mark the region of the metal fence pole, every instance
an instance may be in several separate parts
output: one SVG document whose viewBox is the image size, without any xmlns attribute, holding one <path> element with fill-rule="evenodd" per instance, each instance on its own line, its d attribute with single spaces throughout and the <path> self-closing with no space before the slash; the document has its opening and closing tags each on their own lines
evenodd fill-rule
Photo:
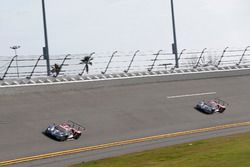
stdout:
<svg viewBox="0 0 250 167">
<path fill-rule="evenodd" d="M 182 54 L 183 56 L 184 51 L 186 51 L 186 49 L 183 49 L 180 54 L 178 58 L 178 62 L 179 64 L 179 59 L 180 61 Z M 176 68 L 177 68 L 176 64 L 175 67 Z"/>
<path fill-rule="evenodd" d="M 3 76 L 3 77 L 0 78 L 0 80 L 4 80 L 4 79 L 6 76 L 8 72 L 8 71 L 12 64 L 14 60 L 17 56 L 16 54 L 11 60 Z"/>
<path fill-rule="evenodd" d="M 100 73 L 105 74 L 106 73 L 112 60 L 116 53 L 118 53 L 118 51 L 117 51 L 113 52 L 113 53 L 104 71 Z"/>
<path fill-rule="evenodd" d="M 185 51 L 187 50 L 185 49 L 183 49 L 180 54 L 178 58 L 177 57 L 179 63 L 179 61 L 184 52 Z M 172 70 L 176 70 L 174 69 L 177 68 L 176 63 L 175 65 L 172 69 Z"/>
<path fill-rule="evenodd" d="M 70 55 L 69 53 L 68 55 L 66 55 L 61 64 L 59 68 L 60 68 L 60 69 L 57 75 L 56 74 L 56 78 L 60 73 L 63 66 L 65 62 Z"/>
<path fill-rule="evenodd" d="M 218 68 L 226 52 L 229 47 L 226 47 L 223 51 L 222 56 L 221 54 L 220 60 L 219 60 L 217 65 L 216 65 Z"/>
<path fill-rule="evenodd" d="M 159 50 L 158 53 L 152 55 L 156 55 L 154 60 L 153 61 L 153 65 L 152 63 L 151 68 L 148 69 L 149 72 L 152 71 L 155 65 L 155 63 L 157 59 L 160 54 L 160 52 L 164 51 L 163 50 Z"/>
<path fill-rule="evenodd" d="M 32 70 L 32 71 L 29 76 L 25 77 L 28 79 L 32 79 L 31 78 L 39 62 L 43 56 L 42 54 L 37 60 Z"/>
<path fill-rule="evenodd" d="M 137 50 L 134 54 L 127 69 L 128 70 L 124 70 L 125 73 L 128 73 L 133 62 L 135 57 L 137 54 L 138 52 L 139 54 L 140 50 Z"/>
<path fill-rule="evenodd" d="M 248 48 L 250 48 L 250 46 L 247 46 L 244 51 L 239 61 L 236 65 L 238 65 L 238 67 L 241 63 L 246 52 L 247 52 Z"/>
<path fill-rule="evenodd" d="M 207 48 L 206 48 L 204 48 L 201 53 L 195 66 L 193 67 L 196 68 L 197 68 L 203 55 L 206 49 L 207 51 Z"/>
</svg>

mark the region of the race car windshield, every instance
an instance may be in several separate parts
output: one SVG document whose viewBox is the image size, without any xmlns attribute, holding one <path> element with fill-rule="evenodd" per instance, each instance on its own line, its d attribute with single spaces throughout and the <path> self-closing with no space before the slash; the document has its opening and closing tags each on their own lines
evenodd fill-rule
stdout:
<svg viewBox="0 0 250 167">
<path fill-rule="evenodd" d="M 209 106 L 213 108 L 217 108 L 217 106 L 215 102 L 211 101 L 210 101 L 206 104 Z"/>
<path fill-rule="evenodd" d="M 204 106 L 204 110 L 205 109 L 209 111 L 212 111 L 212 107 L 210 106 Z"/>
<path fill-rule="evenodd" d="M 67 133 L 68 133 L 68 130 L 65 129 L 58 125 L 59 126 L 57 126 L 54 128 L 62 132 Z"/>
</svg>

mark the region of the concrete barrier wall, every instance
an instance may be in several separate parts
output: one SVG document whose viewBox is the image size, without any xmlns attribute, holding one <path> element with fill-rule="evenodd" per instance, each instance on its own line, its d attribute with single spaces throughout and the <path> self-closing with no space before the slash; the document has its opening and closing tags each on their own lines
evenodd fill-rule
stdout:
<svg viewBox="0 0 250 167">
<path fill-rule="evenodd" d="M 250 73 L 250 69 L 243 69 L 245 70 L 223 71 L 204 72 L 198 73 L 187 73 L 166 75 L 152 76 L 141 77 L 125 78 L 106 80 L 92 81 L 70 82 L 59 83 L 47 84 L 21 86 L 1 87 L 0 88 L 0 95 L 11 95 L 23 93 L 36 93 L 50 91 L 50 92 L 65 91 L 71 90 L 92 89 L 117 86 L 133 85 L 144 84 L 154 83 L 167 82 L 181 81 L 186 80 L 208 79 L 211 78 L 232 77 L 243 76 L 248 76 Z"/>
</svg>

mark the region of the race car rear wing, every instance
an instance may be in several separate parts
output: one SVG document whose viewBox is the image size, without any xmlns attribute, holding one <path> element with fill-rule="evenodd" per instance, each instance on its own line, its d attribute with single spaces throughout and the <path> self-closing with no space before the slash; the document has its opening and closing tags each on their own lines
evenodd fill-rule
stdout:
<svg viewBox="0 0 250 167">
<path fill-rule="evenodd" d="M 219 104 L 225 106 L 229 106 L 229 103 L 225 102 L 225 101 L 218 98 L 215 98 L 214 101 Z"/>
<path fill-rule="evenodd" d="M 79 130 L 85 130 L 87 129 L 83 126 L 73 121 L 69 120 L 67 122 L 71 127 L 76 129 Z"/>
</svg>

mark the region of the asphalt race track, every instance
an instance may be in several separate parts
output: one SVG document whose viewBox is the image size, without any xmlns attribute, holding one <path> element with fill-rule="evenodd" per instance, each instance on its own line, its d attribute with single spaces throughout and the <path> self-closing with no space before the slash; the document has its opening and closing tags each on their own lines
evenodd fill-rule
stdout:
<svg viewBox="0 0 250 167">
<path fill-rule="evenodd" d="M 46 90 L 41 87 L 31 87 L 25 89 L 34 89 L 34 91 L 18 91 L 18 93 L 4 94 L 0 95 L 0 130 L 1 134 L 0 141 L 0 161 L 9 160 L 29 156 L 88 146 L 91 146 L 118 141 L 155 135 L 215 126 L 219 125 L 250 121 L 250 112 L 249 108 L 250 96 L 250 76 L 241 76 L 239 77 L 232 77 L 208 79 L 153 83 L 116 86 L 107 86 L 92 88 L 86 88 L 82 85 L 86 83 L 73 84 L 63 90 Z M 81 124 L 87 128 L 82 137 L 78 141 L 57 142 L 47 137 L 42 134 L 43 130 L 51 123 L 60 123 L 68 120 L 72 120 Z M 196 111 L 193 107 L 200 99 L 208 99 L 218 97 L 226 101 L 230 104 L 226 112 L 222 114 L 206 115 Z M 249 131 L 250 127 L 246 127 L 239 129 L 232 129 L 233 134 L 242 130 Z M 47 160 L 47 162 L 40 166 L 56 166 L 51 160 Z M 59 165 L 67 164 L 65 158 Z M 31 163 L 26 163 L 27 166 L 38 166 Z M 193 138 L 202 138 L 199 134 Z M 133 146 L 129 150 L 136 151 Z M 75 158 L 70 157 L 73 163 Z M 77 154 L 78 158 L 84 158 Z M 228 128 L 225 132 L 229 133 Z"/>
</svg>

